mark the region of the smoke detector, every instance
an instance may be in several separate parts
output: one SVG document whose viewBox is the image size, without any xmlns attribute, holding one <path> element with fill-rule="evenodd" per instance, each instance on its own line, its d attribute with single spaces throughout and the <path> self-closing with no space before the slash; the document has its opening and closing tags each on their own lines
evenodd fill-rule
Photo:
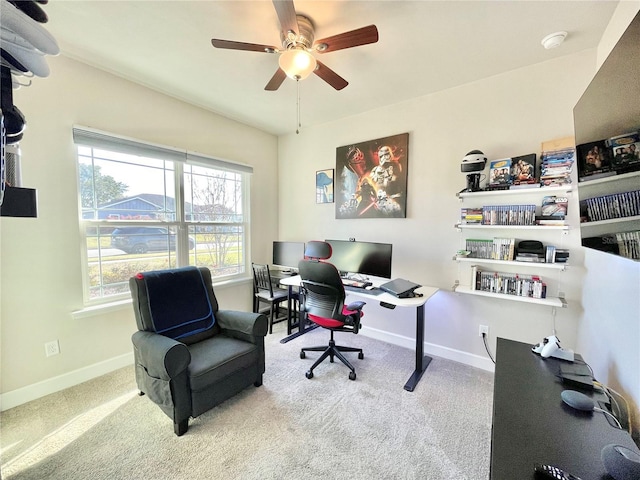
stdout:
<svg viewBox="0 0 640 480">
<path fill-rule="evenodd" d="M 543 38 L 541 42 L 545 49 L 549 49 L 557 47 L 562 44 L 568 33 L 564 31 L 559 31 L 561 32 L 556 32 L 548 35 Z"/>
</svg>

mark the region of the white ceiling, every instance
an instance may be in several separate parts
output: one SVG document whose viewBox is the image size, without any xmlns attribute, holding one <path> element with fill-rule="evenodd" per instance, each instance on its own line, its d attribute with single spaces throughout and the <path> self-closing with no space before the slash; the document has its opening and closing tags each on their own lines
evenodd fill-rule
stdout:
<svg viewBox="0 0 640 480">
<path fill-rule="evenodd" d="M 380 39 L 377 43 L 315 56 L 350 83 L 344 90 L 336 91 L 314 74 L 300 83 L 302 128 L 371 110 L 596 46 L 617 5 L 616 1 L 355 1 L 351 0 L 325 1 L 295 0 L 296 11 L 311 18 L 316 26 L 316 38 L 326 37 L 372 24 L 377 26 Z M 56 38 L 64 55 L 105 70 L 227 117 L 278 135 L 296 131 L 296 82 L 287 78 L 277 92 L 264 91 L 264 87 L 278 67 L 277 55 L 212 48 L 211 38 L 280 46 L 279 23 L 271 1 L 94 1 L 54 0 L 43 6 L 50 20 L 44 25 Z M 556 49 L 546 50 L 539 43 L 545 35 L 561 30 L 569 32 L 566 42 Z"/>
</svg>

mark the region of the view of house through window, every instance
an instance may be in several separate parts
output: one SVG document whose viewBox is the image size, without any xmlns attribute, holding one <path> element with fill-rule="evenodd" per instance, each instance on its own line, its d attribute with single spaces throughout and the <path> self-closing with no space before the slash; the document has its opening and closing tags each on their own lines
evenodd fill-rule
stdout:
<svg viewBox="0 0 640 480">
<path fill-rule="evenodd" d="M 89 303 L 101 300 L 129 297 L 128 279 L 139 272 L 192 265 L 209 267 L 215 280 L 229 279 L 245 274 L 247 261 L 245 251 L 248 220 L 245 213 L 247 201 L 247 175 L 243 172 L 224 168 L 203 166 L 182 162 L 104 150 L 89 146 L 78 145 L 78 161 L 81 229 L 85 242 L 85 299 Z"/>
</svg>

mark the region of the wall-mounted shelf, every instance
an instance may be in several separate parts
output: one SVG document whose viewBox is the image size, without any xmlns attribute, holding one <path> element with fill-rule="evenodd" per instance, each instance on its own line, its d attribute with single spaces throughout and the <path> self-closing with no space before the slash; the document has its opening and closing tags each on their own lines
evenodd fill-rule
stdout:
<svg viewBox="0 0 640 480">
<path fill-rule="evenodd" d="M 527 188 L 504 190 L 483 191 L 473 192 L 460 192 L 455 195 L 462 201 L 466 198 L 474 198 L 486 196 L 494 197 L 499 196 L 526 195 L 540 195 L 544 196 L 548 195 L 561 194 L 565 195 L 569 193 L 574 189 L 574 185 L 561 185 L 563 186 L 551 187 Z"/>
<path fill-rule="evenodd" d="M 630 182 L 634 182 L 636 177 L 640 177 L 640 170 L 635 172 L 631 172 L 619 175 L 614 175 L 606 177 L 589 180 L 588 179 L 579 183 L 579 189 L 586 189 L 589 187 L 593 187 L 598 185 L 610 183 L 614 182 L 618 183 L 622 181 L 628 180 Z"/>
<path fill-rule="evenodd" d="M 520 268 L 547 269 L 551 269 L 564 271 L 570 266 L 565 263 L 545 263 L 533 262 L 513 261 L 489 259 L 467 257 L 455 256 L 454 261 L 476 264 L 489 264 L 511 266 L 516 266 Z"/>
<path fill-rule="evenodd" d="M 457 255 L 453 257 L 460 265 L 464 264 L 462 277 L 471 278 L 471 285 L 460 285 L 457 280 L 453 290 L 459 293 L 487 297 L 498 300 L 508 300 L 554 307 L 567 307 L 565 298 L 553 297 L 539 298 L 499 293 L 472 288 L 475 284 L 477 278 L 473 272 L 483 270 L 479 266 L 508 266 L 510 271 L 515 269 L 528 271 L 537 276 L 537 271 L 545 270 L 549 273 L 567 270 L 568 265 L 564 262 L 552 263 L 545 263 L 465 257 Z M 463 192 L 456 194 L 461 202 L 466 200 L 473 205 L 490 203 L 498 206 L 497 212 L 501 211 L 499 205 L 510 207 L 516 194 L 520 199 L 525 199 L 531 201 L 526 205 L 539 204 L 545 196 L 566 196 L 576 187 L 569 184 L 561 186 L 473 192 Z M 467 232 L 464 236 L 469 241 L 470 231 L 481 230 L 487 232 L 491 231 L 491 235 L 502 236 L 508 231 L 511 237 L 519 231 L 527 231 L 522 236 L 535 236 L 543 232 L 566 235 L 570 229 L 570 225 L 491 225 L 471 223 L 455 223 L 455 229 Z M 472 271 L 470 276 L 463 274 L 466 270 Z M 526 275 L 519 277 L 524 280 Z M 472 212 L 472 216 L 479 215 Z M 515 284 L 520 285 L 517 279 Z M 528 223 L 533 219 L 528 219 Z"/>
<path fill-rule="evenodd" d="M 536 298 L 512 295 L 487 292 L 478 290 L 473 290 L 469 287 L 459 285 L 455 285 L 453 289 L 456 293 L 466 294 L 486 297 L 503 300 L 509 300 L 533 304 L 537 304 L 545 306 L 567 308 L 566 299 L 558 297 Z"/>
<path fill-rule="evenodd" d="M 546 231 L 555 230 L 562 230 L 567 231 L 571 228 L 567 225 L 494 225 L 472 224 L 463 224 L 459 223 L 454 225 L 454 227 L 460 230 L 465 229 L 503 229 L 526 230 Z"/>
</svg>

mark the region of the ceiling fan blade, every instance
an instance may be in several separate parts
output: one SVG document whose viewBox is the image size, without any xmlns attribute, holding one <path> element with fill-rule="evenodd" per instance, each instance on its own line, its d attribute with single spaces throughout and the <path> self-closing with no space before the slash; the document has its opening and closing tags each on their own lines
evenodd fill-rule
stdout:
<svg viewBox="0 0 640 480">
<path fill-rule="evenodd" d="M 282 30 L 285 34 L 289 31 L 292 31 L 298 34 L 299 30 L 296 13 L 293 0 L 273 0 L 273 4 L 277 14 Z"/>
<path fill-rule="evenodd" d="M 285 72 L 280 68 L 279 68 L 265 87 L 265 90 L 270 91 L 274 91 L 278 89 L 286 78 Z"/>
<path fill-rule="evenodd" d="M 211 42 L 213 46 L 217 48 L 238 50 L 251 51 L 266 53 L 275 53 L 278 49 L 273 46 L 249 43 L 239 42 L 226 40 L 216 39 L 212 39 Z"/>
<path fill-rule="evenodd" d="M 321 63 L 322 62 L 317 61 L 317 67 L 314 73 L 337 90 L 341 90 L 347 86 L 348 82 L 328 67 Z"/>
<path fill-rule="evenodd" d="M 355 30 L 318 40 L 314 44 L 314 48 L 320 53 L 325 53 L 348 48 L 374 43 L 378 41 L 379 37 L 377 27 L 374 25 L 370 25 Z"/>
</svg>

